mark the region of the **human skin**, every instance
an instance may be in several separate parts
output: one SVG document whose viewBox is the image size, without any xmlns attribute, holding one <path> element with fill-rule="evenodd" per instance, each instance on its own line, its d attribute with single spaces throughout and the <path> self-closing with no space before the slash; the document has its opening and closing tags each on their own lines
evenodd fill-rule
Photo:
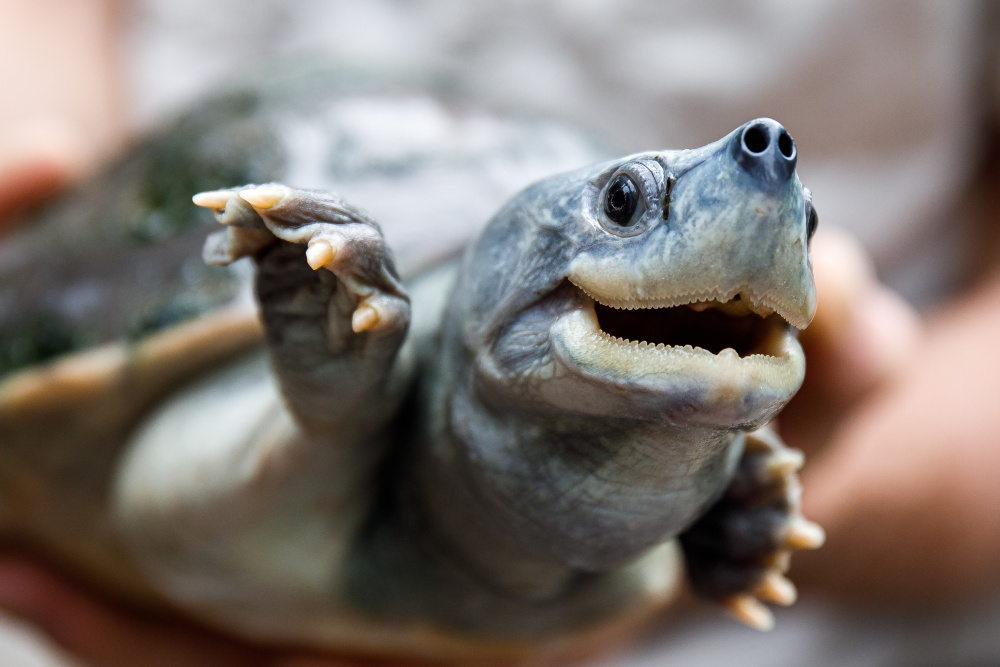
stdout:
<svg viewBox="0 0 1000 667">
<path fill-rule="evenodd" d="M 8 555 L 0 559 L 0 605 L 8 612 L 31 623 L 76 660 L 84 664 L 105 667 L 130 667 L 140 664 L 150 667 L 186 666 L 307 667 L 350 667 L 377 664 L 311 656 L 303 652 L 272 650 L 253 647 L 189 626 L 134 614 L 100 598 L 30 558 Z"/>
<path fill-rule="evenodd" d="M 0 119 L 0 219 L 11 219 L 16 213 L 65 184 L 114 149 L 123 138 L 119 83 L 114 32 L 119 0 L 0 0 Z"/>
<path fill-rule="evenodd" d="M 114 35 L 117 12 L 124 3 L 117 0 L 0 0 L 0 90 L 17 92 L 0 96 L 0 233 L 18 218 L 18 214 L 38 203 L 109 154 L 124 139 Z M 320 659 L 304 653 L 257 649 L 192 627 L 140 616 L 93 595 L 89 590 L 31 557 L 6 551 L 0 557 L 0 607 L 37 627 L 68 653 L 84 664 L 130 667 L 134 665 L 164 666 L 343 667 L 362 663 L 333 659 Z"/>
<path fill-rule="evenodd" d="M 828 385 L 808 387 L 801 405 L 791 405 L 785 422 L 805 430 L 810 414 L 819 415 L 824 395 L 842 394 L 828 404 L 847 406 L 831 420 L 827 436 L 803 473 L 804 512 L 826 528 L 829 541 L 820 552 L 803 554 L 794 573 L 800 582 L 850 600 L 887 605 L 952 603 L 995 593 L 1000 587 L 1000 490 L 995 481 L 1000 462 L 999 431 L 1000 363 L 994 351 L 1000 324 L 1000 273 L 995 271 L 975 287 L 929 317 L 924 327 L 866 287 L 851 325 L 845 324 L 835 338 L 841 349 L 814 356 L 820 371 L 838 358 L 843 359 L 856 337 L 868 332 L 868 344 L 880 339 L 881 355 L 870 349 L 872 368 L 882 364 L 882 373 L 870 386 L 850 395 L 849 362 L 843 362 L 842 381 L 833 372 L 817 378 Z"/>
</svg>

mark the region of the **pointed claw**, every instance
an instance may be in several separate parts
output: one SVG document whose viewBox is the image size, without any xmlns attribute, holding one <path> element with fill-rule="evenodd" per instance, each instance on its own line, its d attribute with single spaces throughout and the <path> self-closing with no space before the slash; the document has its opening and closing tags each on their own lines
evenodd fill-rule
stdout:
<svg viewBox="0 0 1000 667">
<path fill-rule="evenodd" d="M 793 583 L 777 571 L 770 571 L 765 576 L 763 580 L 757 589 L 756 593 L 759 598 L 766 601 L 771 602 L 784 606 L 793 605 L 797 598 L 797 590 Z"/>
<path fill-rule="evenodd" d="M 217 190 L 215 191 L 208 191 L 199 193 L 193 196 L 192 200 L 195 205 L 215 210 L 224 210 L 228 202 L 234 193 L 230 190 Z"/>
<path fill-rule="evenodd" d="M 239 193 L 241 198 L 247 202 L 256 209 L 269 209 L 286 197 L 288 193 L 288 189 L 282 186 L 261 186 L 245 190 Z"/>
<path fill-rule="evenodd" d="M 820 547 L 825 541 L 825 532 L 821 526 L 802 517 L 796 517 L 789 523 L 784 540 L 784 544 L 788 547 L 794 549 L 815 549 Z"/>
<path fill-rule="evenodd" d="M 773 613 L 761 602 L 749 595 L 739 595 L 728 599 L 724 602 L 724 606 L 736 619 L 752 628 L 762 631 L 768 631 L 774 628 L 775 620 Z"/>
<path fill-rule="evenodd" d="M 369 305 L 362 305 L 352 314 L 352 328 L 355 333 L 360 333 L 368 330 L 375 326 L 379 321 L 380 317 L 378 311 L 373 307 Z"/>
<path fill-rule="evenodd" d="M 336 249 L 327 241 L 323 240 L 319 240 L 312 243 L 308 248 L 306 252 L 306 258 L 309 265 L 313 270 L 317 270 L 330 263 L 335 257 L 337 253 Z"/>
<path fill-rule="evenodd" d="M 782 477 L 798 470 L 804 465 L 805 457 L 801 451 L 793 449 L 784 449 L 776 452 L 770 457 L 766 464 L 767 472 L 770 477 L 775 478 Z"/>
<path fill-rule="evenodd" d="M 785 573 L 790 569 L 791 561 L 791 552 L 786 550 L 782 550 L 774 553 L 765 559 L 765 562 L 767 566 L 772 568 L 779 572 Z"/>
</svg>

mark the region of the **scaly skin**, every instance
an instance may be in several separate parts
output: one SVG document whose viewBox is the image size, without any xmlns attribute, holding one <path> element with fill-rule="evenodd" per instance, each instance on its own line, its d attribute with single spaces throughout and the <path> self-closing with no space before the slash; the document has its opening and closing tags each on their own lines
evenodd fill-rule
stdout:
<svg viewBox="0 0 1000 667">
<path fill-rule="evenodd" d="M 823 531 L 801 518 L 794 472 L 799 461 L 774 436 L 742 435 L 766 424 L 797 391 L 804 374 L 803 356 L 789 325 L 806 326 L 816 307 L 807 249 L 815 220 L 809 196 L 794 174 L 795 145 L 777 122 L 764 119 L 747 124 L 722 140 L 699 150 L 642 154 L 554 178 L 527 189 L 499 212 L 464 262 L 444 328 L 442 354 L 426 409 L 430 422 L 409 482 L 428 522 L 466 564 L 494 586 L 528 600 L 554 600 L 566 597 L 582 576 L 604 576 L 633 562 L 654 546 L 681 535 L 697 591 L 725 602 L 742 620 L 761 628 L 771 625 L 770 613 L 757 599 L 790 604 L 795 590 L 783 577 L 788 549 L 819 547 Z M 606 208 L 611 186 L 624 173 L 637 188 L 638 208 L 626 226 L 613 223 Z M 684 342 L 717 349 L 683 348 Z M 726 493 L 730 482 L 743 491 Z"/>
<path fill-rule="evenodd" d="M 269 356 L 247 357 L 175 393 L 135 431 L 115 475 L 112 500 L 115 529 L 153 590 L 181 611 L 224 630 L 259 641 L 298 642 L 350 652 L 462 660 L 563 652 L 601 638 L 665 603 L 676 586 L 678 543 L 688 558 L 694 590 L 724 603 L 743 620 L 762 628 L 772 621 L 761 600 L 788 604 L 795 590 L 782 576 L 790 549 L 818 547 L 823 533 L 800 516 L 795 471 L 802 461 L 764 427 L 799 388 L 805 367 L 793 328 L 806 326 L 816 306 L 808 260 L 811 202 L 794 173 L 794 144 L 777 122 L 761 119 L 700 150 L 645 153 L 547 179 L 525 190 L 499 211 L 459 267 L 445 267 L 404 289 L 378 226 L 361 211 L 331 195 L 273 183 L 203 193 L 194 198 L 227 227 L 206 244 L 205 258 L 221 265 L 249 255 L 257 265 L 256 290 Z M 615 190 L 624 180 L 632 185 L 624 201 Z"/>
</svg>

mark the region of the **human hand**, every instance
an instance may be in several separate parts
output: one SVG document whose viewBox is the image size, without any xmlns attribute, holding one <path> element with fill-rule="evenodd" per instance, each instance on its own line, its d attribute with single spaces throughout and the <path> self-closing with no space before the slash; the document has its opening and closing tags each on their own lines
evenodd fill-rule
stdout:
<svg viewBox="0 0 1000 667">
<path fill-rule="evenodd" d="M 829 540 L 823 549 L 797 558 L 795 580 L 841 597 L 886 603 L 945 601 L 968 597 L 1000 586 L 1000 449 L 997 445 L 1000 431 L 1000 359 L 994 352 L 1000 324 L 1000 279 L 996 279 L 932 318 L 924 329 L 900 301 L 857 270 L 863 259 L 836 239 L 827 247 L 817 234 L 816 271 L 820 302 L 817 329 L 803 337 L 809 356 L 809 376 L 801 396 L 779 420 L 789 442 L 803 446 L 813 454 L 803 474 L 803 511 L 826 528 Z"/>
<path fill-rule="evenodd" d="M 914 350 L 924 333 L 924 326 L 911 306 L 877 280 L 874 267 L 866 252 L 856 240 L 846 232 L 837 228 L 821 227 L 813 240 L 812 261 L 819 307 L 813 322 L 799 336 L 807 357 L 806 379 L 801 390 L 779 417 L 780 430 L 786 441 L 811 455 L 828 446 L 834 431 L 854 408 L 880 386 L 895 377 L 911 363 Z"/>
<path fill-rule="evenodd" d="M 121 108 L 114 36 L 120 0 L 9 0 L 0 4 L 0 88 L 8 93 L 0 97 L 0 227 L 15 214 L 48 195 L 115 146 L 121 138 Z"/>
<path fill-rule="evenodd" d="M 102 599 L 32 559 L 21 556 L 0 555 L 0 608 L 34 625 L 76 660 L 94 667 L 177 667 L 390 667 L 399 663 L 326 657 L 304 651 L 272 649 L 251 646 L 191 625 L 136 614 Z"/>
<path fill-rule="evenodd" d="M 80 168 L 80 152 L 73 139 L 58 123 L 40 122 L 19 126 L 17 138 L 0 143 L 5 149 L 0 154 L 0 232 L 19 213 L 42 201 L 70 181 Z"/>
</svg>

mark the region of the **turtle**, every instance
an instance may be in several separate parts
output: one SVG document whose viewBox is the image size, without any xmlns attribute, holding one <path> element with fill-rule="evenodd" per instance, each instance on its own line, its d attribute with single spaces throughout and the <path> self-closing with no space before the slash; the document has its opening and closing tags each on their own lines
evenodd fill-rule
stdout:
<svg viewBox="0 0 1000 667">
<path fill-rule="evenodd" d="M 801 386 L 806 365 L 796 332 L 807 326 L 817 307 L 808 250 L 817 221 L 811 195 L 796 175 L 797 148 L 786 128 L 768 117 L 752 120 L 703 148 L 649 151 L 612 159 L 589 138 L 552 121 L 498 114 L 435 82 L 390 82 L 342 73 L 285 77 L 206 102 L 137 145 L 93 179 L 53 202 L 0 244 L 0 532 L 5 542 L 31 546 L 129 606 L 184 618 L 254 642 L 302 645 L 346 654 L 485 665 L 575 654 L 619 636 L 667 606 L 684 583 L 756 628 L 774 624 L 767 603 L 792 604 L 797 592 L 785 576 L 792 550 L 821 546 L 823 529 L 801 516 L 797 473 L 804 456 L 781 441 L 770 423 Z"/>
</svg>

